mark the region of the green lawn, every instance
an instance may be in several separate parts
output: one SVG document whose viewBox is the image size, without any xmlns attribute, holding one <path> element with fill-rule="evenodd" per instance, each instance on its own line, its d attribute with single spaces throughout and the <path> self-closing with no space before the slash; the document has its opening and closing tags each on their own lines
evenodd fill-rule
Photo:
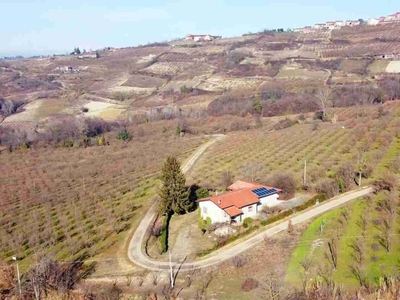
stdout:
<svg viewBox="0 0 400 300">
<path fill-rule="evenodd" d="M 339 216 L 340 210 L 334 210 L 323 215 L 315 219 L 309 226 L 305 232 L 300 240 L 297 248 L 293 253 L 290 261 L 287 268 L 287 274 L 285 280 L 286 282 L 291 284 L 298 285 L 301 283 L 301 276 L 298 275 L 301 271 L 300 263 L 310 254 L 313 242 L 319 239 L 324 239 L 329 231 L 333 230 L 335 229 L 331 226 L 333 220 Z M 313 259 L 317 256 L 323 256 L 323 253 L 319 249 L 315 249 L 312 254 Z M 320 228 L 323 221 L 326 224 L 323 231 L 321 236 Z"/>
<path fill-rule="evenodd" d="M 389 196 L 381 191 L 380 193 L 368 199 L 358 199 L 346 207 L 333 211 L 319 217 L 312 222 L 304 233 L 297 247 L 293 253 L 287 269 L 286 283 L 300 287 L 302 282 L 302 275 L 303 269 L 300 264 L 307 256 L 313 261 L 310 273 L 311 273 L 313 278 L 318 278 L 318 268 L 322 265 L 330 265 L 325 256 L 327 249 L 327 242 L 333 237 L 339 237 L 337 244 L 338 254 L 337 268 L 332 275 L 332 279 L 346 289 L 358 288 L 359 284 L 350 268 L 351 265 L 357 265 L 356 260 L 353 255 L 355 253 L 351 245 L 358 239 L 363 250 L 362 261 L 358 266 L 370 285 L 374 285 L 378 283 L 380 277 L 384 275 L 390 275 L 394 273 L 399 264 L 400 254 L 399 250 L 400 244 L 399 237 L 396 235 L 399 229 L 399 223 L 394 221 L 390 233 L 391 249 L 389 254 L 378 241 L 378 236 L 381 232 L 376 225 L 377 220 L 382 219 L 381 212 L 376 210 L 377 202 Z M 319 239 L 324 242 L 322 246 L 315 248 L 312 252 L 312 244 Z M 324 219 L 326 220 L 326 228 L 321 236 L 319 229 L 321 224 Z M 367 220 L 365 230 L 359 225 L 362 216 Z M 346 222 L 341 212 L 348 211 L 347 221 Z"/>
</svg>

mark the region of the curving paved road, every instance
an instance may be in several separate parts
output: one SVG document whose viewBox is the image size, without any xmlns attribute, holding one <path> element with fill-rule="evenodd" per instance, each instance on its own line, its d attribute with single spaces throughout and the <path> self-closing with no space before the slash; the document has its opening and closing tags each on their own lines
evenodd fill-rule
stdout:
<svg viewBox="0 0 400 300">
<path fill-rule="evenodd" d="M 232 258 L 256 245 L 264 240 L 264 237 L 270 237 L 287 229 L 288 222 L 286 221 L 270 228 L 240 243 L 226 249 L 220 249 L 207 258 L 198 261 L 185 263 L 180 266 L 180 263 L 172 263 L 174 268 L 180 267 L 181 270 L 200 269 L 212 266 L 228 259 Z M 143 241 L 147 230 L 155 216 L 155 206 L 154 204 L 142 220 L 134 234 L 129 246 L 128 252 L 128 256 L 131 261 L 137 265 L 153 271 L 169 270 L 170 266 L 169 262 L 154 261 L 144 254 L 142 250 Z M 309 210 L 299 214 L 291 218 L 293 225 L 300 224 L 328 211 L 338 207 L 352 200 L 366 195 L 373 192 L 373 187 L 365 187 L 360 189 L 341 195 L 323 204 L 316 206 Z M 226 137 L 222 135 L 217 135 L 215 139 L 207 143 L 198 149 L 186 163 L 182 168 L 185 173 L 189 171 L 207 148 L 217 141 Z"/>
</svg>

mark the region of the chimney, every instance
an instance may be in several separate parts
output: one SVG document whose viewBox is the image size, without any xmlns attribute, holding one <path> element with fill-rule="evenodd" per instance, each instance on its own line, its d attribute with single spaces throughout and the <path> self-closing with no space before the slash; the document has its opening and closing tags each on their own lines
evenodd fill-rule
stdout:
<svg viewBox="0 0 400 300">
<path fill-rule="evenodd" d="M 218 199 L 218 204 L 221 204 L 221 199 Z"/>
</svg>

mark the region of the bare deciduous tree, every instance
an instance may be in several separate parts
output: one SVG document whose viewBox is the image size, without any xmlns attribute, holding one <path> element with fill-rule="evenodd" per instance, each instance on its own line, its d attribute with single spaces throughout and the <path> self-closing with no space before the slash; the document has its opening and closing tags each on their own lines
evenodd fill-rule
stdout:
<svg viewBox="0 0 400 300">
<path fill-rule="evenodd" d="M 222 189 L 227 189 L 233 182 L 233 177 L 231 172 L 229 171 L 225 171 L 222 173 L 221 180 L 221 186 L 224 188 Z"/>
<path fill-rule="evenodd" d="M 359 218 L 356 222 L 356 225 L 363 231 L 363 235 L 364 234 L 367 228 L 368 222 L 366 216 L 363 214 L 361 214 Z"/>
<path fill-rule="evenodd" d="M 364 272 L 361 267 L 357 264 L 353 264 L 349 266 L 351 272 L 358 282 L 361 287 L 369 288 L 368 280 L 364 273 Z"/>
<path fill-rule="evenodd" d="M 332 276 L 333 274 L 333 270 L 331 267 L 327 266 L 324 264 L 318 268 L 317 273 L 322 279 L 328 288 L 329 288 L 333 287 L 335 283 Z"/>
<path fill-rule="evenodd" d="M 364 260 L 364 246 L 362 242 L 359 238 L 357 238 L 354 240 L 349 244 L 350 248 L 352 248 L 353 251 L 351 255 L 358 264 L 362 264 L 362 263 Z"/>
<path fill-rule="evenodd" d="M 326 87 L 319 90 L 316 95 L 319 101 L 320 107 L 322 111 L 324 120 L 326 117 L 328 108 L 332 107 L 331 106 L 331 90 L 328 88 Z"/>
<path fill-rule="evenodd" d="M 242 268 L 246 263 L 246 259 L 242 256 L 237 256 L 232 259 L 232 263 L 235 268 Z"/>
<path fill-rule="evenodd" d="M 63 264 L 45 257 L 44 256 L 28 274 L 29 281 L 29 285 L 28 289 L 32 291 L 36 299 L 41 299 L 42 294 L 52 290 L 62 292 L 66 292 L 74 288 L 75 285 L 82 279 L 88 276 L 94 269 L 94 265 L 84 268 L 82 261 L 75 261 Z"/>
<path fill-rule="evenodd" d="M 326 253 L 325 251 L 325 256 L 326 258 L 335 270 L 337 269 L 338 249 L 337 251 L 337 241 L 335 238 L 331 238 L 328 242 L 328 247 Z"/>
</svg>

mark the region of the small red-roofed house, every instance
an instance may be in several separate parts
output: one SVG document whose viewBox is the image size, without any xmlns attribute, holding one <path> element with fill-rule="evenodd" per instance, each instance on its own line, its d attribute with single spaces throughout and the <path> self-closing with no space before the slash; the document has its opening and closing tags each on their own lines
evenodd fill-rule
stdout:
<svg viewBox="0 0 400 300">
<path fill-rule="evenodd" d="M 210 218 L 212 223 L 241 223 L 246 217 L 256 218 L 264 207 L 271 207 L 280 205 L 284 201 L 279 199 L 279 195 L 280 189 L 251 182 L 245 181 L 237 181 L 228 187 L 228 192 L 218 195 L 197 200 L 198 201 L 202 219 Z"/>
</svg>

